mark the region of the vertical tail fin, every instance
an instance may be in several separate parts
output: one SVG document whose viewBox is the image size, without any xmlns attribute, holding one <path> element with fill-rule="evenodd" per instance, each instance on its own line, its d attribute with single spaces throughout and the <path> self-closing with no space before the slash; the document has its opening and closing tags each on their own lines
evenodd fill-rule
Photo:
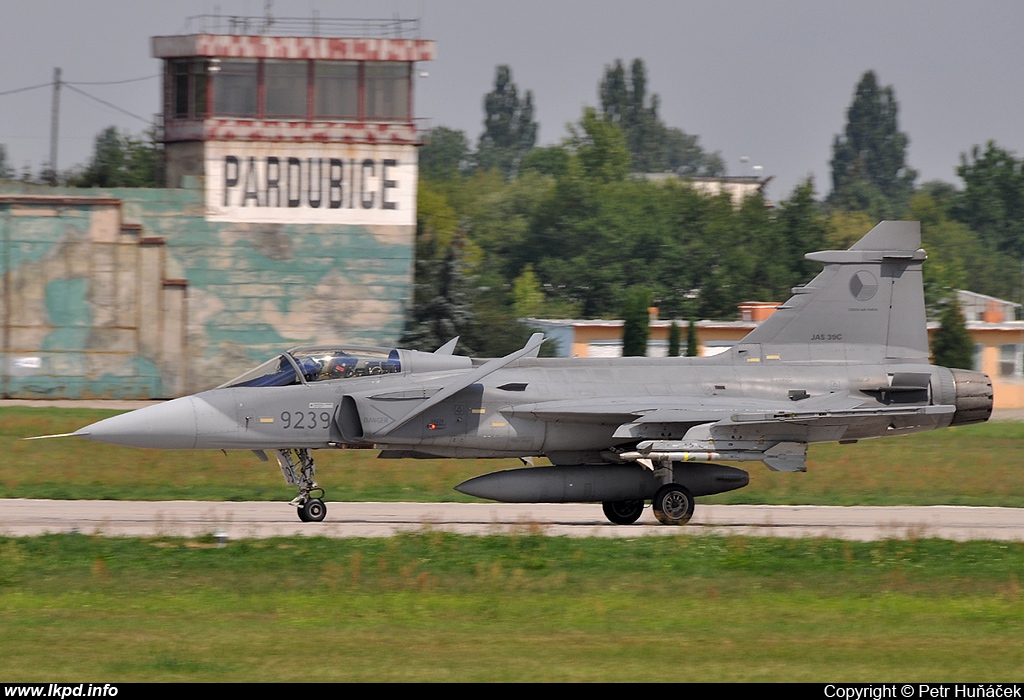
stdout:
<svg viewBox="0 0 1024 700">
<path fill-rule="evenodd" d="M 824 270 L 804 287 L 795 288 L 793 296 L 743 340 L 743 344 L 761 344 L 763 352 L 770 350 L 764 346 L 787 346 L 785 356 L 811 359 L 843 357 L 846 361 L 902 360 L 929 361 L 921 264 L 927 256 L 920 246 L 920 223 L 908 221 L 882 221 L 848 250 L 810 253 L 804 257 L 824 264 Z M 804 346 L 799 352 L 793 352 L 795 345 Z"/>
</svg>

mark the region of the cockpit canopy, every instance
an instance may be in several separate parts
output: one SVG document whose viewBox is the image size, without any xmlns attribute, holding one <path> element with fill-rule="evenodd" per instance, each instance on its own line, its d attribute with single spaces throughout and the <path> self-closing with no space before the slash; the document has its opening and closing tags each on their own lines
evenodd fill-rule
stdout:
<svg viewBox="0 0 1024 700">
<path fill-rule="evenodd" d="M 363 376 L 399 373 L 402 369 L 399 351 L 394 349 L 332 347 L 306 347 L 294 348 L 226 383 L 221 387 L 271 387 Z"/>
<path fill-rule="evenodd" d="M 339 379 L 401 373 L 420 373 L 467 369 L 472 366 L 472 360 L 468 357 L 451 354 L 451 348 L 447 345 L 433 353 L 374 347 L 334 346 L 302 347 L 293 348 L 224 384 L 217 388 L 236 387 L 277 387 Z"/>
</svg>

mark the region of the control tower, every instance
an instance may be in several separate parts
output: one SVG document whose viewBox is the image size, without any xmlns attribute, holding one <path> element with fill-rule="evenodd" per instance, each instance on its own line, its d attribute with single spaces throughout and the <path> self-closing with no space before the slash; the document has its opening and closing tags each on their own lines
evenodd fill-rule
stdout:
<svg viewBox="0 0 1024 700">
<path fill-rule="evenodd" d="M 219 221 L 377 225 L 415 225 L 418 132 L 413 114 L 414 63 L 434 59 L 435 43 L 417 38 L 418 20 L 305 20 L 199 16 L 189 21 L 200 29 L 195 34 L 153 37 L 153 55 L 164 60 L 163 121 L 168 187 L 179 187 L 185 175 L 205 176 L 206 218 Z"/>
</svg>

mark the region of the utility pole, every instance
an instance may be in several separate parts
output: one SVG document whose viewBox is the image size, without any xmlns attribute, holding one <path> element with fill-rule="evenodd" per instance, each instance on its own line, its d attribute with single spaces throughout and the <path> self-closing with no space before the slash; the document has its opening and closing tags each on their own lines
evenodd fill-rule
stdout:
<svg viewBox="0 0 1024 700">
<path fill-rule="evenodd" d="M 53 92 L 51 118 L 50 159 L 49 165 L 50 171 L 51 185 L 56 186 L 57 182 L 58 124 L 59 126 L 59 96 L 61 84 L 61 68 L 54 68 Z"/>
</svg>

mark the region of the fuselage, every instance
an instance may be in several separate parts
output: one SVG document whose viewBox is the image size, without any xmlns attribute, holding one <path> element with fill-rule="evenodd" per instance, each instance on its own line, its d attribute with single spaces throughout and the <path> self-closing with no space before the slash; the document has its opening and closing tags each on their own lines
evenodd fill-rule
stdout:
<svg viewBox="0 0 1024 700">
<path fill-rule="evenodd" d="M 740 364 L 726 354 L 709 358 L 618 358 L 570 359 L 524 358 L 470 385 L 384 437 L 379 433 L 466 369 L 431 372 L 409 372 L 342 378 L 283 386 L 234 386 L 210 390 L 90 425 L 90 439 L 135 446 L 168 449 L 266 449 L 354 447 L 378 447 L 398 456 L 498 457 L 546 455 L 557 464 L 600 463 L 602 452 L 646 439 L 679 440 L 693 425 L 717 421 L 739 413 L 819 410 L 823 412 L 871 407 L 954 405 L 958 385 L 949 369 L 923 364 L 851 364 L 791 363 L 761 359 Z M 926 413 L 907 416 L 871 416 L 839 430 L 795 431 L 792 439 L 801 442 L 862 439 L 945 427 L 955 421 L 954 413 Z M 896 378 L 912 378 L 910 385 L 886 392 Z M 681 406 L 687 411 L 687 420 L 669 420 Z M 658 411 L 665 413 L 666 420 L 642 420 Z M 623 424 L 637 426 L 624 436 Z"/>
</svg>

